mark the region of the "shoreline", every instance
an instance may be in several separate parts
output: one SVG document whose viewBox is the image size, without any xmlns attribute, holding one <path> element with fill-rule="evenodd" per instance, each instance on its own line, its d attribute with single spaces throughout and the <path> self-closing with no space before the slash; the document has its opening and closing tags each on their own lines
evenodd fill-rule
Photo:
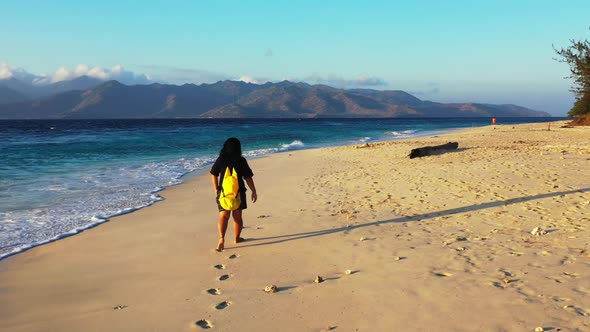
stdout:
<svg viewBox="0 0 590 332">
<path fill-rule="evenodd" d="M 37 247 L 61 240 L 68 237 L 74 236 L 99 226 L 110 221 L 113 218 L 132 213 L 151 206 L 159 202 L 164 200 L 160 194 L 169 188 L 186 183 L 192 178 L 208 174 L 207 171 L 211 164 L 207 164 L 205 168 L 189 171 L 178 178 L 179 183 L 175 183 L 157 190 L 149 192 L 150 195 L 154 196 L 153 200 L 140 206 L 126 209 L 111 215 L 96 217 L 97 221 L 74 229 L 64 233 L 55 235 L 54 237 L 24 246 L 24 247 L 15 249 L 16 251 L 0 254 L 0 262 L 5 259 L 22 253 Z M 424 134 L 410 137 L 386 139 L 378 139 L 368 142 L 368 144 L 395 141 L 440 135 L 462 130 L 466 128 L 450 128 L 446 129 L 431 130 Z M 352 146 L 367 143 L 365 142 L 358 142 L 354 143 L 350 143 L 339 145 L 324 145 L 319 147 L 315 147 L 273 152 L 252 157 L 249 159 L 258 159 L 282 153 L 292 153 L 298 151 L 330 148 Z"/>
<path fill-rule="evenodd" d="M 478 127 L 434 136 L 347 146 L 291 151 L 250 159 L 260 200 L 245 211 L 245 242 L 234 246 L 230 240 L 224 253 L 213 252 L 216 241 L 216 214 L 208 176 L 201 174 L 159 192 L 166 200 L 126 215 L 118 216 L 90 230 L 0 260 L 0 307 L 0 329 L 15 331 L 59 330 L 64 331 L 139 331 L 148 330 L 201 331 L 196 322 L 202 320 L 223 331 L 246 330 L 416 330 L 533 330 L 538 326 L 569 331 L 588 328 L 586 320 L 590 312 L 590 279 L 588 219 L 584 214 L 590 203 L 590 150 L 586 143 L 590 132 L 585 128 L 546 130 L 547 123 Z M 410 148 L 445 143 L 450 140 L 459 141 L 459 149 L 429 157 L 406 159 Z M 263 287 L 276 284 L 280 292 L 267 295 Z M 547 233 L 537 236 L 529 234 L 534 227 L 541 227 Z M 312 281 L 319 274 L 325 281 L 318 284 Z"/>
</svg>

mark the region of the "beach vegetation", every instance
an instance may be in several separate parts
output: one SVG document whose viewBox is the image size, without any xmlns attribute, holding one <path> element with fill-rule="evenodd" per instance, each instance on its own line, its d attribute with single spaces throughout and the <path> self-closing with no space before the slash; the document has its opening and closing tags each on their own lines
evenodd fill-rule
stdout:
<svg viewBox="0 0 590 332">
<path fill-rule="evenodd" d="M 571 45 L 565 48 L 557 49 L 554 47 L 555 52 L 560 56 L 556 61 L 567 63 L 570 67 L 570 76 L 566 77 L 573 79 L 574 85 L 570 91 L 574 93 L 576 97 L 576 101 L 571 109 L 568 113 L 568 116 L 573 117 L 590 114 L 590 43 L 587 39 L 583 40 L 570 39 Z"/>
</svg>

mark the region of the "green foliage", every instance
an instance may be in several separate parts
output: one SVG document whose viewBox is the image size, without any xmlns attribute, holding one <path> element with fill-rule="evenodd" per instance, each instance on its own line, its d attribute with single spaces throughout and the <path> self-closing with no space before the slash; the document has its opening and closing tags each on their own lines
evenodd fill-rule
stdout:
<svg viewBox="0 0 590 332">
<path fill-rule="evenodd" d="M 568 116 L 573 117 L 585 114 L 590 114 L 590 41 L 586 40 L 570 40 L 571 44 L 569 47 L 560 49 L 559 50 L 554 48 L 557 54 L 562 58 L 557 61 L 567 63 L 570 67 L 570 76 L 568 76 L 574 80 L 574 85 L 571 90 L 576 96 L 576 101 L 572 109 L 568 112 Z"/>
<path fill-rule="evenodd" d="M 590 96 L 585 96 L 587 97 L 579 98 L 577 99 L 572 108 L 568 113 L 568 116 L 573 117 L 575 117 L 583 115 L 590 114 Z"/>
</svg>

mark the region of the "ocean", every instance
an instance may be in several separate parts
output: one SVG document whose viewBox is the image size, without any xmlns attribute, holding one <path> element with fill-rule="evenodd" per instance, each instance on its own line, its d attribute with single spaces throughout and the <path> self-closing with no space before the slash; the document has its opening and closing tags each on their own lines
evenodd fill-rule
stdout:
<svg viewBox="0 0 590 332">
<path fill-rule="evenodd" d="M 285 151 L 393 140 L 432 135 L 462 128 L 491 125 L 491 118 L 462 118 L 406 119 L 386 119 L 175 119 L 131 120 L 20 120 L 0 121 L 0 259 L 42 244 L 75 234 L 104 222 L 110 217 L 128 213 L 163 199 L 157 193 L 163 189 L 182 182 L 184 174 L 206 172 L 218 154 L 225 139 L 232 136 L 241 139 L 244 157 L 253 158 Z M 512 124 L 556 121 L 564 118 L 498 118 L 498 124 Z"/>
</svg>

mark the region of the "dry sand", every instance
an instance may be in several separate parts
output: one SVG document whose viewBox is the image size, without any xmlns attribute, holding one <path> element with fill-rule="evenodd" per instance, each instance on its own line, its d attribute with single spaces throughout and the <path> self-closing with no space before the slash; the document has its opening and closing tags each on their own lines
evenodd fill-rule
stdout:
<svg viewBox="0 0 590 332">
<path fill-rule="evenodd" d="M 562 128 L 555 122 L 549 132 L 546 124 L 483 127 L 420 139 L 286 153 L 250 161 L 260 198 L 245 211 L 244 243 L 233 245 L 230 225 L 224 253 L 215 252 L 217 214 L 209 176 L 198 176 L 161 193 L 167 200 L 131 214 L 117 217 L 99 227 L 0 261 L 0 331 L 201 331 L 209 323 L 217 331 L 531 331 L 538 327 L 553 331 L 590 331 L 590 128 Z M 411 160 L 406 157 L 412 148 L 449 142 L 459 141 L 459 150 Z M 276 284 L 278 293 L 264 293 L 264 287 Z M 543 229 L 547 234 L 531 235 L 535 226 Z M 324 278 L 323 283 L 313 283 L 318 274 Z"/>
</svg>

